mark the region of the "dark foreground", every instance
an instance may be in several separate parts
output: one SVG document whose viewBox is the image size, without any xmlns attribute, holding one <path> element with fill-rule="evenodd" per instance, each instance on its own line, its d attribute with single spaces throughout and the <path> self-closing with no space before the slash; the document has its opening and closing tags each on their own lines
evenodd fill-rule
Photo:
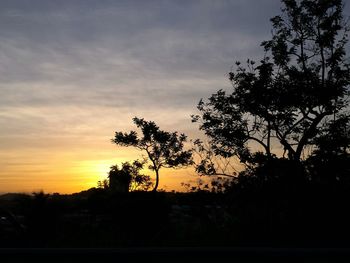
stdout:
<svg viewBox="0 0 350 263">
<path fill-rule="evenodd" d="M 224 247 L 218 248 L 214 247 L 200 248 L 197 247 L 193 248 L 186 247 L 180 248 L 125 248 L 103 249 L 99 248 L 79 249 L 0 249 L 1 262 L 22 262 L 30 260 L 37 262 L 103 262 L 107 261 L 120 262 L 214 262 L 349 262 L 350 258 L 350 249 L 344 248 L 287 248 L 243 247 Z"/>
<path fill-rule="evenodd" d="M 261 189 L 256 188 L 248 190 L 222 193 L 211 193 L 202 191 L 190 193 L 144 192 L 137 192 L 122 194 L 114 194 L 102 189 L 94 189 L 71 195 L 49 195 L 38 193 L 34 195 L 12 194 L 0 196 L 0 232 L 1 262 L 6 259 L 35 258 L 42 261 L 59 262 L 72 262 L 79 258 L 86 258 L 86 262 L 95 261 L 102 257 L 113 257 L 120 259 L 124 262 L 145 260 L 173 262 L 205 261 L 224 262 L 226 258 L 235 259 L 239 262 L 258 262 L 262 259 L 290 262 L 339 262 L 343 259 L 350 259 L 350 215 L 349 210 L 350 190 L 341 187 L 327 188 L 308 186 L 293 188 L 289 183 L 288 188 L 267 186 Z"/>
</svg>

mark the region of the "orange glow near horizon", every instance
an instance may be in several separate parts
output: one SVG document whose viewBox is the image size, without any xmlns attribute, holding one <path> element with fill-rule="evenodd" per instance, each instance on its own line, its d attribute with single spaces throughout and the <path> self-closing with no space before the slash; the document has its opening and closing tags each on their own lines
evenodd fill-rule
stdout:
<svg viewBox="0 0 350 263">
<path fill-rule="evenodd" d="M 116 164 L 120 166 L 122 162 L 131 161 L 142 158 L 142 152 L 129 148 L 117 147 L 114 145 L 103 143 L 97 152 L 96 149 L 91 149 L 64 151 L 59 151 L 49 154 L 46 149 L 39 149 L 29 152 L 14 152 L 6 156 L 8 161 L 2 164 L 3 168 L 0 172 L 0 193 L 16 192 L 25 193 L 30 193 L 40 191 L 51 193 L 69 194 L 82 191 L 97 186 L 97 182 L 108 178 L 108 173 L 111 166 Z M 194 180 L 198 177 L 191 168 L 178 170 L 170 169 L 161 169 L 160 174 L 160 184 L 159 188 L 168 191 L 174 190 L 179 191 L 186 190 L 181 186 L 181 182 L 186 182 Z M 153 180 L 154 176 L 152 171 L 145 169 L 144 173 L 150 175 Z M 27 160 L 24 162 L 17 162 L 18 159 Z"/>
<path fill-rule="evenodd" d="M 112 165 L 119 165 L 123 162 L 142 159 L 145 153 L 130 147 L 120 147 L 110 142 L 115 130 L 124 131 L 136 130 L 131 120 L 134 114 L 113 115 L 114 108 L 109 112 L 105 109 L 93 108 L 94 112 L 89 115 L 84 112 L 83 117 L 79 117 L 79 112 L 76 108 L 66 109 L 62 112 L 55 113 L 58 120 L 50 119 L 53 123 L 34 132 L 28 134 L 21 130 L 13 130 L 0 138 L 1 147 L 0 152 L 0 193 L 17 192 L 31 193 L 35 191 L 43 191 L 47 193 L 53 193 L 70 194 L 97 187 L 97 182 L 108 178 L 108 171 Z M 187 191 L 180 183 L 189 183 L 196 185 L 197 180 L 210 180 L 210 178 L 199 177 L 195 172 L 193 166 L 186 169 L 160 169 L 160 177 L 159 188 L 168 191 Z M 189 116 L 190 114 L 180 110 L 162 114 L 150 113 L 135 114 L 137 116 L 143 116 L 148 120 L 154 120 L 163 130 L 183 132 L 190 138 L 200 138 L 200 133 L 184 121 L 176 119 L 177 116 Z M 146 169 L 144 173 L 151 176 L 151 180 L 155 179 L 154 173 Z M 36 115 L 42 115 L 41 111 L 37 110 Z M 70 110 L 78 115 L 69 115 Z M 80 124 L 76 119 L 82 120 Z"/>
<path fill-rule="evenodd" d="M 155 121 L 163 130 L 184 132 L 191 138 L 196 138 L 192 127 L 189 127 L 190 121 L 186 119 L 182 120 L 179 116 L 189 116 L 191 112 L 180 109 L 173 111 L 159 113 L 157 109 L 153 109 L 129 112 L 128 110 L 109 107 L 93 107 L 89 106 L 83 107 L 72 106 L 68 107 L 55 106 L 51 107 L 17 107 L 0 112 L 0 116 L 7 120 L 6 125 L 1 125 L 0 136 L 0 193 L 17 192 L 29 193 L 42 190 L 48 193 L 56 192 L 66 194 L 78 192 L 97 186 L 97 182 L 107 178 L 109 169 L 112 165 L 143 158 L 144 153 L 131 147 L 118 147 L 110 141 L 116 131 L 124 131 L 137 130 L 132 121 L 133 116 L 138 116 Z M 193 179 L 194 173 L 186 170 L 161 169 L 159 189 L 183 191 L 182 183 Z M 154 179 L 152 171 L 145 171 Z"/>
</svg>

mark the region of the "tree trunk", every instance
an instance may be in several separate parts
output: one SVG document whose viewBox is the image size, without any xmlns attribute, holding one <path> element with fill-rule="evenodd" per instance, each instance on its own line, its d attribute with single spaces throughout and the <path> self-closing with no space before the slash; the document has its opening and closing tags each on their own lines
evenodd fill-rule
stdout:
<svg viewBox="0 0 350 263">
<path fill-rule="evenodd" d="M 156 192 L 159 184 L 159 173 L 158 169 L 155 170 L 156 176 L 156 182 L 154 187 L 152 191 L 155 192 Z"/>
</svg>

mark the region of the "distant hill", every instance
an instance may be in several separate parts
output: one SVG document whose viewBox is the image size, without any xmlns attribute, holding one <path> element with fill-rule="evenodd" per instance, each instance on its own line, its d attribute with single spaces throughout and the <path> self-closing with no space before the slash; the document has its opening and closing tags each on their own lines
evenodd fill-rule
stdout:
<svg viewBox="0 0 350 263">
<path fill-rule="evenodd" d="M 18 199 L 18 198 L 27 197 L 29 196 L 29 194 L 21 193 L 8 193 L 0 195 L 0 200 L 7 201 L 12 201 Z"/>
<path fill-rule="evenodd" d="M 84 190 L 80 192 L 69 194 L 58 194 L 60 193 L 48 194 L 51 196 L 73 197 L 83 198 L 87 198 L 92 194 L 101 190 L 94 187 L 87 190 Z M 6 193 L 4 194 L 0 194 L 0 202 L 1 200 L 6 201 L 12 201 L 17 199 L 20 198 L 32 196 L 32 194 L 26 193 Z"/>
</svg>

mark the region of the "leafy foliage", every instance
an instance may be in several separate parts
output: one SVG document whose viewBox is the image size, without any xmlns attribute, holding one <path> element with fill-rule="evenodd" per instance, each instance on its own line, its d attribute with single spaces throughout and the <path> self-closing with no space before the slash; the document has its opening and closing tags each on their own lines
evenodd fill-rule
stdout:
<svg viewBox="0 0 350 263">
<path fill-rule="evenodd" d="M 135 117 L 133 120 L 135 124 L 142 131 L 142 136 L 139 136 L 136 131 L 130 131 L 129 133 L 119 132 L 115 132 L 115 138 L 111 141 L 117 145 L 129 147 L 130 146 L 135 147 L 147 153 L 147 157 L 150 162 L 149 169 L 155 171 L 156 177 L 155 185 L 153 191 L 157 190 L 159 183 L 159 171 L 162 167 L 169 168 L 180 168 L 192 164 L 192 150 L 184 150 L 184 144 L 188 137 L 184 134 L 179 134 L 176 132 L 167 132 L 162 130 L 152 121 L 145 121 L 144 119 Z"/>
<path fill-rule="evenodd" d="M 340 116 L 338 119 L 330 121 L 320 130 L 320 134 L 314 139 L 315 147 L 313 154 L 306 160 L 306 164 L 313 180 L 326 184 L 343 183 L 341 184 L 350 186 L 350 142 L 350 120 L 349 116 Z"/>
<path fill-rule="evenodd" d="M 210 140 L 210 150 L 213 154 L 226 158 L 237 156 L 242 163 L 252 168 L 278 156 L 297 162 L 309 157 L 305 150 L 316 144 L 315 138 L 321 133 L 320 128 L 328 121 L 327 116 L 332 116 L 336 119 L 346 115 L 347 99 L 350 77 L 349 64 L 346 59 L 345 46 L 348 40 L 348 27 L 344 22 L 342 14 L 342 0 L 321 0 L 283 0 L 284 6 L 281 16 L 277 16 L 271 19 L 273 30 L 272 39 L 261 44 L 264 48 L 266 54 L 257 66 L 254 61 L 248 60 L 245 68 L 240 62 L 236 62 L 237 70 L 228 74 L 234 90 L 230 93 L 220 90 L 214 94 L 206 101 L 201 100 L 198 105 L 199 114 L 192 116 L 192 121 L 200 124 L 200 129 L 204 131 Z M 201 173 L 215 174 L 216 167 L 206 159 L 197 167 Z M 282 147 L 283 154 L 278 153 Z M 197 146 L 201 147 L 200 142 Z"/>
</svg>

